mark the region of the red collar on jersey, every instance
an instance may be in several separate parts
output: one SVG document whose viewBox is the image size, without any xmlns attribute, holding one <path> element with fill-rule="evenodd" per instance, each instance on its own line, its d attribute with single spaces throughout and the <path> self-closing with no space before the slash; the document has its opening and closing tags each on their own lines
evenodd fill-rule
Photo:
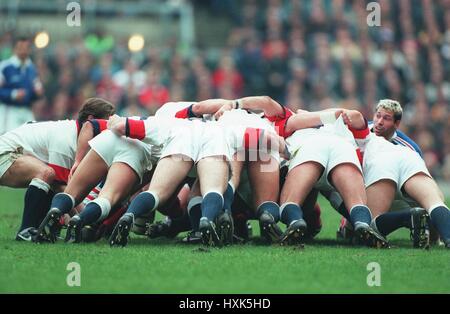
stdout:
<svg viewBox="0 0 450 314">
<path fill-rule="evenodd" d="M 289 118 L 294 114 L 290 109 L 283 106 L 282 105 L 283 112 L 282 114 L 273 116 L 269 116 L 265 115 L 264 117 L 275 124 L 275 128 L 277 133 L 284 138 L 286 138 L 290 136 L 294 132 L 286 132 L 286 126 Z"/>
<path fill-rule="evenodd" d="M 77 132 L 77 138 L 81 130 L 82 124 L 77 118 L 76 122 Z"/>
</svg>

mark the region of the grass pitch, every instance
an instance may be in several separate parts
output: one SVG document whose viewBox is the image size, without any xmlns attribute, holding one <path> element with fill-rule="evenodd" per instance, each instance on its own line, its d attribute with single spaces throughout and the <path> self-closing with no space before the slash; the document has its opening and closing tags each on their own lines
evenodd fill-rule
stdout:
<svg viewBox="0 0 450 314">
<path fill-rule="evenodd" d="M 323 229 L 314 244 L 306 245 L 304 249 L 296 249 L 291 247 L 265 246 L 254 243 L 211 250 L 207 252 L 198 251 L 198 246 L 186 246 L 170 240 L 150 240 L 143 238 L 133 237 L 126 248 L 110 248 L 106 240 L 93 244 L 67 245 L 62 242 L 53 245 L 16 242 L 14 238 L 21 219 L 24 191 L 0 187 L 0 293 L 9 293 L 199 293 L 348 293 L 450 293 L 450 251 L 437 246 L 428 251 L 413 249 L 408 230 L 400 230 L 390 236 L 392 249 L 382 250 L 352 247 L 335 241 L 335 233 L 340 219 L 325 201 L 321 198 Z M 78 262 L 81 268 L 81 287 L 69 287 L 65 281 L 70 272 L 66 266 L 71 262 Z M 367 278 L 371 270 L 366 270 L 369 262 L 378 262 L 381 270 L 381 286 L 368 287 Z M 260 232 L 255 222 L 253 227 L 254 237 Z"/>
</svg>

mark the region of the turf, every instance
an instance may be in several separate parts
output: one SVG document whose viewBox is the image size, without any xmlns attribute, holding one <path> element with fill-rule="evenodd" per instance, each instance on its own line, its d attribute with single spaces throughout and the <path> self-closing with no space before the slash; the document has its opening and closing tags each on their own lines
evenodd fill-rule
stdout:
<svg viewBox="0 0 450 314">
<path fill-rule="evenodd" d="M 133 237 L 128 247 L 111 249 L 105 240 L 95 244 L 67 245 L 61 242 L 53 245 L 17 242 L 13 240 L 20 222 L 24 191 L 0 188 L 0 293 L 48 293 L 52 292 L 73 293 L 263 293 L 450 293 L 450 251 L 436 246 L 428 251 L 412 249 L 408 231 L 400 230 L 390 236 L 392 249 L 382 250 L 352 247 L 336 242 L 335 237 L 339 216 L 321 199 L 323 227 L 314 244 L 308 244 L 302 249 L 289 247 L 265 246 L 255 241 L 249 244 L 203 251 L 194 246 L 187 246 L 168 240 L 151 241 L 144 238 Z M 69 262 L 78 262 L 81 267 L 81 287 L 69 287 L 65 281 L 70 271 L 66 269 Z M 378 262 L 381 268 L 381 287 L 369 287 L 366 280 L 369 273 L 366 266 L 371 262 Z M 257 225 L 253 224 L 254 235 L 258 233 Z"/>
</svg>

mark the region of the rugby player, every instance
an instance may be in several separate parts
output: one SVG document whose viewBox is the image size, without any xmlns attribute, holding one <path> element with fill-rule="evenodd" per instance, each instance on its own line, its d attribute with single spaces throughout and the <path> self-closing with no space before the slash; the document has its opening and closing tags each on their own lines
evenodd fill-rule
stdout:
<svg viewBox="0 0 450 314">
<path fill-rule="evenodd" d="M 391 228 L 389 221 L 379 219 L 380 215 L 385 213 L 390 209 L 392 202 L 397 196 L 409 203 L 416 202 L 428 212 L 431 222 L 437 230 L 446 247 L 450 249 L 450 211 L 445 204 L 443 195 L 436 183 L 429 173 L 423 160 L 417 153 L 402 145 L 393 145 L 383 137 L 379 136 L 369 131 L 369 127 L 361 113 L 356 112 L 353 117 L 348 123 L 356 129 L 362 129 L 358 131 L 367 135 L 356 141 L 363 154 L 363 166 L 368 204 L 373 211 L 375 217 L 372 226 L 377 229 L 385 230 Z M 419 237 L 417 247 L 427 247 L 427 237 Z"/>
<path fill-rule="evenodd" d="M 165 203 L 188 174 L 191 169 L 195 164 L 200 183 L 200 190 L 203 198 L 201 207 L 202 211 L 199 228 L 202 233 L 204 243 L 210 245 L 221 245 L 220 240 L 217 234 L 214 221 L 223 206 L 223 196 L 229 176 L 229 149 L 224 135 L 216 124 L 170 118 L 151 117 L 144 121 L 131 121 L 127 119 L 118 117 L 110 121 L 109 128 L 117 134 L 139 139 L 146 142 L 156 138 L 164 144 L 160 159 L 153 175 L 148 191 L 141 193 L 132 201 L 126 214 L 121 217 L 112 234 L 110 240 L 111 246 L 120 245 L 125 247 L 134 218 L 154 210 Z M 155 122 L 162 122 L 159 128 Z"/>
<path fill-rule="evenodd" d="M 374 218 L 374 221 L 378 227 L 378 231 L 385 237 L 402 226 L 411 230 L 411 235 L 415 247 L 423 246 L 427 241 L 429 231 L 427 221 L 429 218 L 426 210 L 421 208 L 415 207 L 418 204 L 412 204 L 413 208 L 398 195 L 391 206 L 391 211 Z M 379 136 L 394 144 L 406 147 L 422 156 L 422 153 L 418 145 L 406 135 L 398 129 L 400 125 L 402 116 L 402 107 L 397 101 L 389 99 L 383 99 L 377 104 L 373 119 L 373 121 L 368 123 L 370 131 Z M 347 219 L 343 218 L 337 233 L 338 238 L 351 239 L 353 231 L 351 225 L 347 223 Z M 334 198 L 339 202 L 339 196 L 335 194 Z"/>
<path fill-rule="evenodd" d="M 31 241 L 31 237 L 35 234 L 36 228 L 47 211 L 53 191 L 60 191 L 67 182 L 71 167 L 81 159 L 85 152 L 81 148 L 76 156 L 77 146 L 83 146 L 87 139 L 94 137 L 101 125 L 106 125 L 106 120 L 93 120 L 97 119 L 107 119 L 115 110 L 113 105 L 101 98 L 91 98 L 86 100 L 78 114 L 78 120 L 51 121 L 25 124 L 18 128 L 6 133 L 0 137 L 0 185 L 16 188 L 27 188 L 25 195 L 23 217 L 16 239 L 20 240 Z"/>
</svg>

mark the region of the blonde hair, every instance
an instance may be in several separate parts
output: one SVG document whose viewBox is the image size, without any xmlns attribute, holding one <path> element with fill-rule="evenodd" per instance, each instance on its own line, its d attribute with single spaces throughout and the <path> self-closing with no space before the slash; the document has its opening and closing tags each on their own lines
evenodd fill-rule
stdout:
<svg viewBox="0 0 450 314">
<path fill-rule="evenodd" d="M 401 120 L 403 111 L 401 106 L 399 102 L 391 99 L 383 99 L 378 102 L 378 103 L 376 107 L 377 112 L 380 108 L 386 110 L 392 111 L 394 116 L 394 120 L 397 121 Z"/>
</svg>

